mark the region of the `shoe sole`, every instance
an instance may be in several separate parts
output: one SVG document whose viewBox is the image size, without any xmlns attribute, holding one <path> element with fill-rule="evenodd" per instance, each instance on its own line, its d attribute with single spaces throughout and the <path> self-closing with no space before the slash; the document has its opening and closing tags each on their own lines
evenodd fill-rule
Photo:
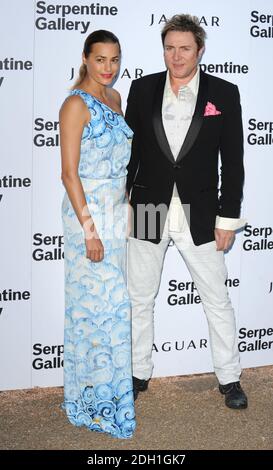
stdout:
<svg viewBox="0 0 273 470">
<path fill-rule="evenodd" d="M 248 404 L 245 404 L 237 406 L 231 406 L 225 403 L 228 408 L 231 409 L 239 410 L 240 409 L 246 409 L 248 406 Z"/>
</svg>

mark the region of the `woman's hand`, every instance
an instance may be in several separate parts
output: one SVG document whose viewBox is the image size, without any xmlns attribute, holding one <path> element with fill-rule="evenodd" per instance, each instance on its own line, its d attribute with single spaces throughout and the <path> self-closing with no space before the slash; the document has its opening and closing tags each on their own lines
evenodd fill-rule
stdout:
<svg viewBox="0 0 273 470">
<path fill-rule="evenodd" d="M 95 224 L 93 224 L 91 229 L 86 232 L 85 233 L 86 255 L 86 257 L 90 259 L 93 262 L 99 262 L 103 260 L 104 256 L 104 248 L 94 225 Z"/>
</svg>

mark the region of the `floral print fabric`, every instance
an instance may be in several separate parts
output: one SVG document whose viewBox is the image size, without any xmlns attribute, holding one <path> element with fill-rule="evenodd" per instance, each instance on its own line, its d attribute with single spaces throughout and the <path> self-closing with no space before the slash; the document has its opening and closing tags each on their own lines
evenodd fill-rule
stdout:
<svg viewBox="0 0 273 470">
<path fill-rule="evenodd" d="M 126 287 L 126 238 L 128 205 L 125 197 L 126 167 L 129 161 L 132 132 L 125 122 L 123 117 L 92 96 L 80 90 L 73 90 L 70 94 L 81 96 L 90 111 L 91 121 L 84 129 L 82 137 L 79 172 L 89 209 L 104 247 L 104 261 L 95 263 L 86 258 L 83 231 L 67 195 L 65 194 L 62 208 L 64 232 L 65 274 L 65 317 L 64 358 L 64 408 L 71 423 L 77 426 L 85 426 L 91 430 L 108 433 L 119 438 L 128 438 L 132 436 L 135 428 L 135 417 L 132 384 L 131 355 L 131 320 L 130 303 Z"/>
</svg>

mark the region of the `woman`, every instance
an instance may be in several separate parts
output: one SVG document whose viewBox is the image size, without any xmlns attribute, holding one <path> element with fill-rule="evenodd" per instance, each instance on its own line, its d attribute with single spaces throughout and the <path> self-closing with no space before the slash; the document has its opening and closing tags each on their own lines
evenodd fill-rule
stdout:
<svg viewBox="0 0 273 470">
<path fill-rule="evenodd" d="M 121 50 L 117 37 L 109 31 L 99 30 L 90 34 L 85 41 L 79 78 L 60 110 L 60 125 L 62 168 L 62 178 L 66 191 L 62 207 L 65 245 L 65 301 L 64 402 L 63 406 L 71 423 L 77 426 L 85 425 L 91 430 L 108 433 L 119 438 L 131 437 L 135 428 L 135 414 L 132 388 L 130 306 L 126 285 L 125 270 L 127 217 L 128 205 L 125 195 L 126 167 L 129 160 L 132 132 L 122 117 L 120 94 L 109 86 L 119 72 Z"/>
</svg>

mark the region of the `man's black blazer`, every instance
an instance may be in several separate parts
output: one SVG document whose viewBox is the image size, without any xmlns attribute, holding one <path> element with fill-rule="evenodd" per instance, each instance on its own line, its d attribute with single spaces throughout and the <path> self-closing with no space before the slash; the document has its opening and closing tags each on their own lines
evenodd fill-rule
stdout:
<svg viewBox="0 0 273 470">
<path fill-rule="evenodd" d="M 174 183 L 176 183 L 181 202 L 190 205 L 190 213 L 186 212 L 194 244 L 199 245 L 214 240 L 214 232 L 216 215 L 229 218 L 239 218 L 244 175 L 243 162 L 243 135 L 240 100 L 237 86 L 217 77 L 211 76 L 200 71 L 200 82 L 196 106 L 190 127 L 176 161 L 171 152 L 164 130 L 162 119 L 162 102 L 166 76 L 166 72 L 149 75 L 132 82 L 129 94 L 125 118 L 134 133 L 131 158 L 128 166 L 127 189 L 134 212 L 132 236 L 159 243 L 166 218 L 166 211 L 161 213 L 161 224 L 158 217 L 150 216 L 155 230 L 147 229 L 147 208 L 149 204 L 168 209 L 172 195 Z M 206 107 L 219 112 L 204 116 Z"/>
</svg>

